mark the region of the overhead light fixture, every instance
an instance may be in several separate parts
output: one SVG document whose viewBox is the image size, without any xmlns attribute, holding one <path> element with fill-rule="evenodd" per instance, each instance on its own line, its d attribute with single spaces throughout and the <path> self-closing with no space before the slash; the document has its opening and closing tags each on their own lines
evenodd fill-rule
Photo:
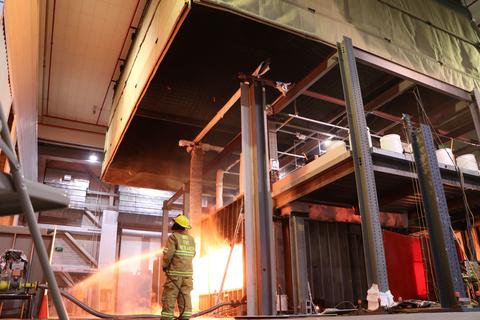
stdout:
<svg viewBox="0 0 480 320">
<path fill-rule="evenodd" d="M 91 162 L 97 162 L 98 160 L 98 156 L 95 154 L 93 153 L 89 155 L 89 157 L 88 161 Z"/>
</svg>

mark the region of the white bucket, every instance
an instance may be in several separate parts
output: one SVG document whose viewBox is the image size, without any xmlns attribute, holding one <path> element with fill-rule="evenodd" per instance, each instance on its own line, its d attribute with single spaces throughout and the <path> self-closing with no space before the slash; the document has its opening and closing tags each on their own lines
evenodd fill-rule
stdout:
<svg viewBox="0 0 480 320">
<path fill-rule="evenodd" d="M 475 156 L 472 154 L 465 154 L 456 158 L 456 162 L 458 166 L 462 169 L 470 170 L 474 171 L 478 171 L 478 165 Z"/>
<path fill-rule="evenodd" d="M 452 149 L 448 148 L 444 148 L 436 150 L 436 154 L 439 165 L 440 164 L 452 165 L 453 166 L 455 165 L 454 162 L 455 159 L 453 155 Z"/>
<path fill-rule="evenodd" d="M 380 138 L 380 145 L 381 149 L 382 149 L 394 152 L 401 153 L 403 152 L 403 148 L 401 140 L 399 135 L 397 134 L 389 134 Z"/>
</svg>

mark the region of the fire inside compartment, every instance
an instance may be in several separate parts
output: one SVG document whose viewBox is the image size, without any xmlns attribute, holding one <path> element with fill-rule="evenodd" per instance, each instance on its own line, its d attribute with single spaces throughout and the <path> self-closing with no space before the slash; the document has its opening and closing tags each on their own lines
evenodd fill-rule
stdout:
<svg viewBox="0 0 480 320">
<path fill-rule="evenodd" d="M 210 215 L 193 220 L 192 234 L 196 240 L 196 255 L 193 261 L 194 273 L 194 289 L 192 293 L 193 313 L 210 308 L 222 302 L 243 300 L 244 294 L 243 231 L 241 226 L 242 220 L 242 199 L 240 199 Z M 126 257 L 104 268 L 70 288 L 68 292 L 83 303 L 103 313 L 115 315 L 134 314 L 161 314 L 161 304 L 154 298 L 159 295 L 154 291 L 155 271 L 162 259 L 162 249 L 158 242 L 151 244 L 149 250 L 140 254 Z M 77 317 L 87 317 L 92 315 L 68 299 L 63 299 L 70 315 Z M 215 312 L 215 317 L 233 316 L 239 314 L 241 306 L 233 307 L 226 306 L 221 308 Z M 120 250 L 129 251 L 124 248 Z"/>
</svg>

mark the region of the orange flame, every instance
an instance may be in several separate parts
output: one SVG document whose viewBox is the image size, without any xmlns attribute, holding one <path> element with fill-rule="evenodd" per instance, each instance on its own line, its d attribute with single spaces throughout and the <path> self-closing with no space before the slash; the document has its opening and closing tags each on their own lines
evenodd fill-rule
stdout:
<svg viewBox="0 0 480 320">
<path fill-rule="evenodd" d="M 70 293 L 88 305 L 102 312 L 114 314 L 134 314 L 147 313 L 160 314 L 161 306 L 152 302 L 152 288 L 153 274 L 147 268 L 140 271 L 135 266 L 151 262 L 152 257 L 161 259 L 162 249 L 158 249 L 126 258 L 101 269 L 96 273 L 83 280 L 70 289 Z M 192 295 L 193 312 L 199 311 L 200 301 L 200 296 L 205 295 L 216 296 L 220 289 L 231 247 L 218 233 L 213 219 L 207 223 L 198 223 L 194 230 L 196 239 L 197 253 L 193 261 L 194 273 L 194 288 Z M 243 287 L 243 249 L 241 244 L 236 244 L 233 248 L 224 284 L 223 291 L 239 290 Z M 69 314 L 77 316 L 90 316 L 81 309 L 66 301 Z M 209 231 L 202 233 L 202 239 L 199 235 L 201 229 L 200 224 Z"/>
</svg>

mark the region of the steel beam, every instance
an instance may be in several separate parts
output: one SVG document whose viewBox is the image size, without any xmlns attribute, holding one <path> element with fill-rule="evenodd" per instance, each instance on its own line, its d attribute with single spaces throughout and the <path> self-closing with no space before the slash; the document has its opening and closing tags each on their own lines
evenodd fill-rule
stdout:
<svg viewBox="0 0 480 320">
<path fill-rule="evenodd" d="M 98 262 L 95 257 L 94 257 L 69 233 L 68 232 L 64 232 L 64 233 L 66 237 L 73 246 L 85 257 L 96 267 L 98 266 Z"/>
<path fill-rule="evenodd" d="M 164 201 L 163 206 L 163 207 L 168 209 L 173 203 L 183 195 L 184 195 L 184 192 L 185 186 L 181 186 L 183 187 L 181 188 L 174 193 L 169 199 Z"/>
<path fill-rule="evenodd" d="M 98 217 L 93 214 L 90 210 L 86 209 L 84 209 L 84 212 L 88 219 L 97 227 L 101 228 L 102 226 L 100 222 Z"/>
<path fill-rule="evenodd" d="M 358 49 L 353 49 L 354 55 L 358 61 L 362 63 L 384 71 L 404 79 L 408 79 L 440 93 L 446 94 L 454 98 L 467 101 L 473 101 L 469 93 L 457 87 L 435 79 L 413 70 L 407 68 L 365 51 Z"/>
<path fill-rule="evenodd" d="M 367 113 L 380 109 L 383 106 L 396 98 L 401 95 L 407 90 L 414 86 L 414 82 L 408 80 L 404 80 L 394 85 L 377 96 L 371 100 L 367 103 L 366 103 L 364 108 Z M 346 111 L 342 111 L 342 112 L 328 120 L 329 124 L 343 117 L 346 113 Z"/>
<path fill-rule="evenodd" d="M 42 232 L 45 230 L 46 233 L 50 230 L 54 230 L 56 227 L 58 232 L 68 232 L 72 234 L 87 235 L 95 236 L 101 234 L 101 229 L 87 226 L 78 227 L 72 226 L 55 225 L 49 224 L 38 224 Z"/>
<path fill-rule="evenodd" d="M 403 121 L 401 117 L 386 112 L 375 110 L 377 111 L 373 111 L 369 114 L 372 114 L 376 116 L 393 122 L 399 124 L 403 123 Z M 471 139 L 459 137 L 451 137 L 447 135 L 450 133 L 444 130 L 438 129 L 433 128 L 434 132 L 441 137 L 457 140 L 468 144 L 472 144 L 476 145 L 476 142 L 471 140 Z M 410 121 L 412 122 L 414 126 L 418 125 L 418 122 L 414 120 Z"/>
<path fill-rule="evenodd" d="M 235 104 L 239 99 L 240 97 L 240 89 L 238 89 L 233 95 L 217 113 L 194 139 L 193 142 L 197 144 L 198 143 L 205 137 L 208 133 L 224 116 Z"/>
<path fill-rule="evenodd" d="M 279 113 L 299 96 L 302 94 L 311 86 L 326 74 L 337 65 L 337 61 L 336 52 L 330 55 L 301 80 L 297 83 L 284 95 L 283 95 L 272 104 L 271 107 L 274 114 Z"/>
<path fill-rule="evenodd" d="M 276 290 L 276 273 L 274 251 L 272 204 L 268 167 L 268 161 L 266 117 L 264 106 L 264 91 L 262 87 L 254 83 L 241 83 L 241 105 L 242 151 L 245 161 L 241 161 L 242 165 L 242 178 L 244 182 L 245 220 L 245 240 L 247 308 L 247 315 L 273 315 L 277 312 L 275 306 Z"/>
<path fill-rule="evenodd" d="M 427 125 L 421 124 L 419 130 L 414 130 L 408 116 L 404 116 L 415 159 L 417 173 L 424 206 L 429 236 L 436 276 L 436 282 L 439 289 L 439 297 L 442 307 L 447 308 L 454 308 L 458 307 L 458 302 L 454 292 L 459 292 L 461 297 L 465 297 L 465 291 L 454 241 L 453 233 L 440 171 L 435 153 L 435 147 L 430 129 Z"/>
<path fill-rule="evenodd" d="M 333 104 L 340 106 L 345 106 L 345 102 L 341 99 L 336 98 L 328 95 L 319 93 L 314 91 L 308 90 L 306 90 L 303 94 L 303 95 L 320 100 Z"/>
<path fill-rule="evenodd" d="M 362 223 L 362 231 L 368 287 L 371 287 L 373 283 L 378 284 L 380 292 L 385 292 L 389 290 L 388 285 L 388 279 L 383 242 L 383 236 L 380 221 L 379 209 L 371 151 L 369 147 L 367 127 L 358 74 L 352 42 L 350 38 L 344 37 L 343 42 L 337 44 L 339 55 L 339 62 L 344 93 L 345 97 L 348 121 L 350 130 L 352 155 L 354 164 L 356 185 L 357 192 Z"/>
<path fill-rule="evenodd" d="M 479 142 L 480 140 L 480 91 L 477 87 L 473 92 L 474 96 L 474 100 L 469 106 L 472 117 L 474 124 L 478 140 Z"/>
<path fill-rule="evenodd" d="M 74 287 L 75 283 L 73 279 L 68 272 L 62 271 L 64 272 L 60 272 L 59 275 L 65 283 L 66 283 L 69 288 Z"/>
</svg>

